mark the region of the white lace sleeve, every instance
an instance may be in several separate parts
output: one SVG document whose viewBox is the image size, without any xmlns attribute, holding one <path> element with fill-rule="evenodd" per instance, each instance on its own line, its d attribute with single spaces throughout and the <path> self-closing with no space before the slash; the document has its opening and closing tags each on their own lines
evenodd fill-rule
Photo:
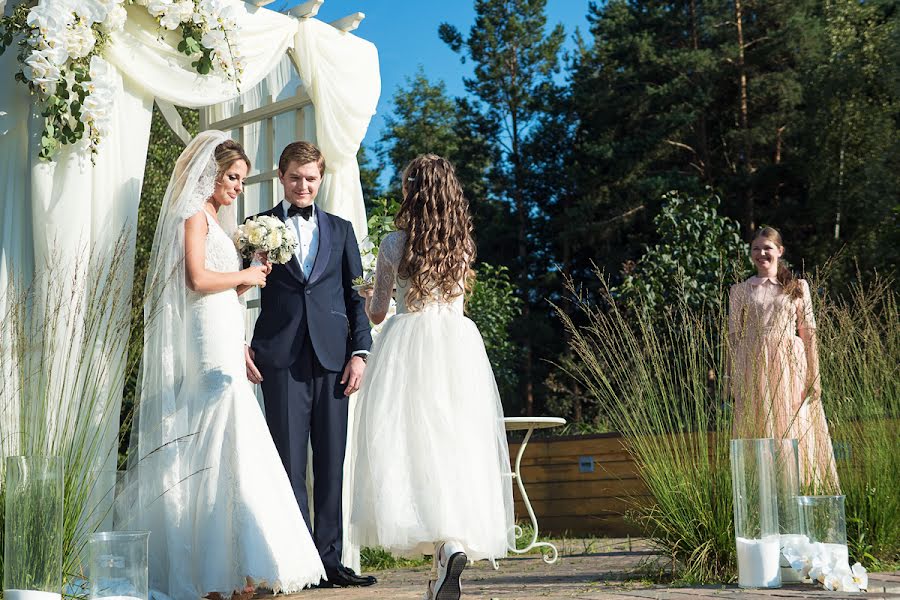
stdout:
<svg viewBox="0 0 900 600">
<path fill-rule="evenodd" d="M 394 289 L 395 278 L 405 241 L 405 232 L 392 232 L 383 239 L 379 249 L 376 266 L 374 294 L 370 304 L 370 310 L 374 313 L 387 312 Z"/>
</svg>

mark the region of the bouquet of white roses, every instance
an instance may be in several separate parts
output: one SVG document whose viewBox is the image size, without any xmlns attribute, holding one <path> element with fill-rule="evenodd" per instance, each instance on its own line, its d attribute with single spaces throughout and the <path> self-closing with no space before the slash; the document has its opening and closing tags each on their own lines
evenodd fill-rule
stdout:
<svg viewBox="0 0 900 600">
<path fill-rule="evenodd" d="M 278 218 L 264 215 L 252 218 L 238 227 L 234 238 L 235 244 L 240 254 L 245 258 L 252 258 L 258 253 L 267 255 L 269 262 L 284 264 L 291 260 L 298 245 L 298 241 L 294 233 Z"/>
</svg>

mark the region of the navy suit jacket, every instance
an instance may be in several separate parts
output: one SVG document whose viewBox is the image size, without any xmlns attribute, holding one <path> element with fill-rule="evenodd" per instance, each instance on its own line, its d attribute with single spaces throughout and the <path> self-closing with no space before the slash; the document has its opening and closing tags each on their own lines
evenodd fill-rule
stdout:
<svg viewBox="0 0 900 600">
<path fill-rule="evenodd" d="M 261 291 L 261 311 L 256 322 L 251 346 L 257 363 L 276 368 L 287 368 L 296 361 L 307 337 L 320 364 L 328 371 L 341 372 L 353 351 L 370 350 L 372 342 L 370 323 L 364 309 L 364 300 L 352 288 L 353 279 L 362 275 L 362 264 L 356 239 L 351 223 L 316 207 L 319 237 L 318 250 L 313 268 L 307 281 L 296 255 L 285 265 L 275 264 Z M 280 201 L 274 208 L 259 214 L 285 219 Z"/>
</svg>

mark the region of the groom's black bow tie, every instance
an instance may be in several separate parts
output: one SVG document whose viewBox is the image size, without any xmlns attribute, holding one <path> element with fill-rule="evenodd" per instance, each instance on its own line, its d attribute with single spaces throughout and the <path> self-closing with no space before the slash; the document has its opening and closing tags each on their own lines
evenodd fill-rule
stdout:
<svg viewBox="0 0 900 600">
<path fill-rule="evenodd" d="M 308 221 L 311 217 L 313 212 L 313 205 L 311 204 L 305 207 L 299 207 L 292 205 L 288 208 L 288 218 L 298 215 L 302 217 L 303 219 Z"/>
</svg>

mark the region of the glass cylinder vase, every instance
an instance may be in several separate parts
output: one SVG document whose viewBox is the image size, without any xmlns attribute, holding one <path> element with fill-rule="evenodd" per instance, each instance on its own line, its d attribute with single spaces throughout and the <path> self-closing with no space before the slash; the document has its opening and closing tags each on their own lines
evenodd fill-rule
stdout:
<svg viewBox="0 0 900 600">
<path fill-rule="evenodd" d="M 54 457 L 30 456 L 11 456 L 5 460 L 5 509 L 3 587 L 4 600 L 57 600 L 61 599 L 63 556 L 63 510 L 64 486 L 62 462 Z"/>
<path fill-rule="evenodd" d="M 798 439 L 776 439 L 775 443 L 776 455 L 776 473 L 778 516 L 781 555 L 780 564 L 782 583 L 799 583 L 803 581 L 802 575 L 791 567 L 790 562 L 785 558 L 783 550 L 787 547 L 803 547 L 809 541 L 803 530 L 798 498 L 801 494 L 800 487 L 800 476 L 798 446 Z"/>
<path fill-rule="evenodd" d="M 780 538 L 778 518 L 776 471 L 776 448 L 773 438 L 759 439 L 737 439 L 731 441 L 731 463 L 739 586 L 743 588 L 776 588 L 781 586 L 780 569 Z"/>
<path fill-rule="evenodd" d="M 816 552 L 826 564 L 830 564 L 836 567 L 841 566 L 849 566 L 849 556 L 846 533 L 845 496 L 841 495 L 815 495 L 813 496 L 799 496 L 798 500 L 804 533 L 816 547 Z"/>
<path fill-rule="evenodd" d="M 98 532 L 91 535 L 89 545 L 89 560 L 90 598 L 110 600 L 148 600 L 149 595 L 148 580 L 148 531 L 117 531 L 115 532 Z"/>
</svg>

